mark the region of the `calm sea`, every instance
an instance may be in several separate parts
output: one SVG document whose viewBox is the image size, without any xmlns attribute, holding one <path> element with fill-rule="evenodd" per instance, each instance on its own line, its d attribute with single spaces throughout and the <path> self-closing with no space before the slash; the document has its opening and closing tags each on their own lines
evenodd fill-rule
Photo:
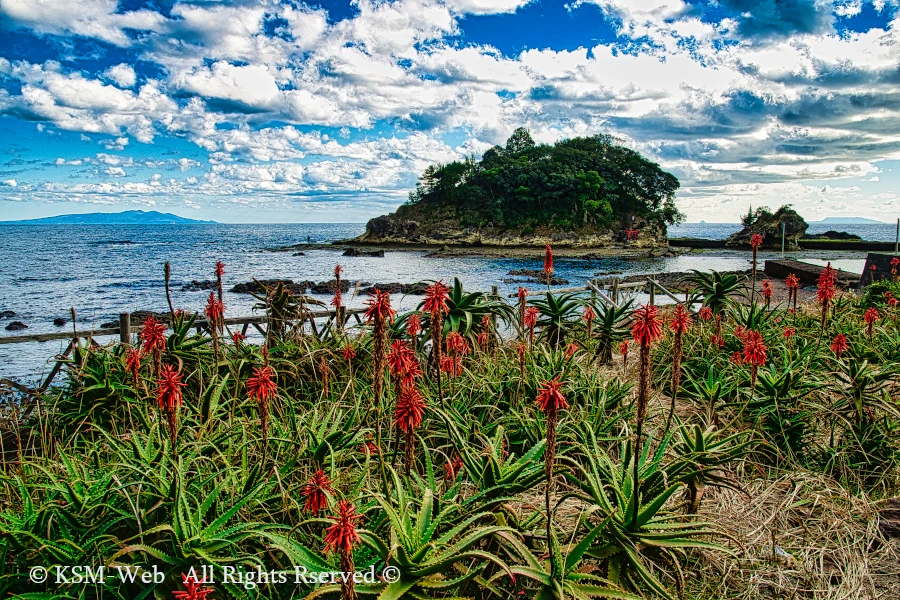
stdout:
<svg viewBox="0 0 900 600">
<path fill-rule="evenodd" d="M 321 243 L 355 236 L 364 232 L 364 224 L 285 224 L 281 225 L 166 225 L 142 226 L 50 225 L 0 226 L 0 311 L 13 310 L 17 316 L 0 320 L 0 336 L 66 330 L 52 325 L 56 317 L 69 318 L 70 308 L 75 307 L 78 329 L 96 328 L 124 311 L 167 310 L 163 282 L 163 262 L 171 261 L 175 306 L 201 311 L 208 292 L 181 292 L 181 286 L 194 280 L 212 280 L 214 264 L 219 259 L 226 264 L 226 290 L 238 282 L 270 278 L 323 281 L 331 279 L 335 264 L 343 264 L 347 280 L 380 283 L 460 278 L 467 289 L 488 291 L 495 284 L 505 293 L 515 292 L 518 284 L 502 282 L 511 268 L 541 268 L 540 262 L 511 259 L 459 258 L 427 258 L 424 252 L 388 252 L 384 258 L 344 258 L 338 250 L 307 250 L 304 256 L 293 256 L 291 252 L 271 252 L 264 249 L 305 242 Z M 587 278 L 614 273 L 634 274 L 672 271 L 749 268 L 748 255 L 742 252 L 714 251 L 669 258 L 646 259 L 556 260 L 556 273 L 579 286 Z M 64 348 L 65 341 L 0 345 L 0 377 L 17 377 L 30 384 L 51 366 L 50 358 Z M 726 237 L 737 225 L 685 225 L 672 231 L 671 236 Z M 227 316 L 251 315 L 255 300 L 249 295 L 226 292 Z M 861 271 L 863 254 L 850 254 L 836 265 L 844 269 Z M 421 298 L 395 296 L 392 303 L 403 311 L 414 308 Z M 5 326 L 13 319 L 29 325 L 25 332 L 6 332 Z M 893 239 L 879 229 L 863 237 L 870 239 Z M 803 256 L 814 259 L 833 259 L 825 254 L 807 253 Z M 350 306 L 363 305 L 364 298 L 352 298 Z"/>
</svg>

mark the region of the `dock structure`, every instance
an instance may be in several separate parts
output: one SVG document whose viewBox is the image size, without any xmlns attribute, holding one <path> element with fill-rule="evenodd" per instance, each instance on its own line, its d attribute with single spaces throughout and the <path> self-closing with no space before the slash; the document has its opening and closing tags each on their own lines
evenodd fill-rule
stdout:
<svg viewBox="0 0 900 600">
<path fill-rule="evenodd" d="M 765 260 L 763 272 L 768 276 L 777 279 L 785 279 L 788 275 L 793 273 L 803 285 L 812 285 L 816 284 L 821 273 L 826 268 L 823 266 L 790 259 L 781 259 L 779 260 Z M 836 270 L 838 285 L 855 288 L 859 286 L 860 275 L 842 270 Z"/>
</svg>

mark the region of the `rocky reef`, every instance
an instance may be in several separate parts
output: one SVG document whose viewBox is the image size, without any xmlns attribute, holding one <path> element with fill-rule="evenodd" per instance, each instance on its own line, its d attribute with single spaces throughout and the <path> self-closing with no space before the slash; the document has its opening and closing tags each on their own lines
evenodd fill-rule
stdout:
<svg viewBox="0 0 900 600">
<path fill-rule="evenodd" d="M 799 241 L 804 235 L 808 227 L 806 221 L 788 205 L 784 205 L 773 214 L 766 207 L 760 208 L 744 217 L 743 222 L 744 226 L 742 230 L 731 235 L 726 242 L 726 247 L 735 248 L 749 248 L 751 238 L 755 233 L 763 237 L 762 248 L 767 249 L 781 249 L 782 225 L 784 225 L 785 250 L 800 250 Z"/>
<path fill-rule="evenodd" d="M 366 233 L 350 242 L 355 244 L 415 246 L 447 246 L 542 247 L 548 243 L 555 247 L 584 248 L 621 248 L 655 250 L 668 248 L 666 226 L 636 217 L 632 220 L 631 215 L 621 221 L 630 223 L 628 227 L 620 224 L 607 228 L 581 227 L 570 230 L 564 230 L 547 225 L 515 228 L 502 228 L 490 224 L 482 226 L 467 223 L 467 216 L 448 209 L 442 209 L 431 206 L 403 205 L 394 213 L 374 218 L 367 223 Z M 637 239 L 626 240 L 626 228 L 639 231 Z"/>
</svg>

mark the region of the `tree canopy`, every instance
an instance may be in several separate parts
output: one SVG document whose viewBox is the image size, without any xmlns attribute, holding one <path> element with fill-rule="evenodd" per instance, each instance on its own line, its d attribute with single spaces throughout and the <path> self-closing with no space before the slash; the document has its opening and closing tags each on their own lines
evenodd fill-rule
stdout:
<svg viewBox="0 0 900 600">
<path fill-rule="evenodd" d="M 471 157 L 446 164 L 429 166 L 420 177 L 415 191 L 410 193 L 410 204 L 452 207 L 471 224 L 515 227 L 527 225 L 548 224 L 569 229 L 583 226 L 608 227 L 633 215 L 655 222 L 673 224 L 684 219 L 673 203 L 679 184 L 677 178 L 634 151 L 616 143 L 610 135 L 599 135 L 569 139 L 551 144 L 536 144 L 526 128 L 518 128 L 503 147 L 498 145 L 486 151 L 480 162 Z"/>
</svg>

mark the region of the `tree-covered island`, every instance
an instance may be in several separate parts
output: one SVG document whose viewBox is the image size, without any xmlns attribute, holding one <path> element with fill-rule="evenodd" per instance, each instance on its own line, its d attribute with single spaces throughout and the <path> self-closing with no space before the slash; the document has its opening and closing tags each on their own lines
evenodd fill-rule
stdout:
<svg viewBox="0 0 900 600">
<path fill-rule="evenodd" d="M 608 135 L 573 138 L 550 144 L 536 144 L 526 128 L 518 128 L 504 145 L 486 150 L 480 162 L 473 157 L 427 168 L 404 204 L 394 213 L 370 220 L 365 234 L 355 241 L 376 244 L 402 244 L 512 246 L 542 246 L 548 242 L 560 247 L 599 248 L 621 247 L 626 244 L 634 248 L 650 249 L 667 246 L 666 226 L 683 220 L 673 201 L 679 185 L 677 178 Z"/>
</svg>

